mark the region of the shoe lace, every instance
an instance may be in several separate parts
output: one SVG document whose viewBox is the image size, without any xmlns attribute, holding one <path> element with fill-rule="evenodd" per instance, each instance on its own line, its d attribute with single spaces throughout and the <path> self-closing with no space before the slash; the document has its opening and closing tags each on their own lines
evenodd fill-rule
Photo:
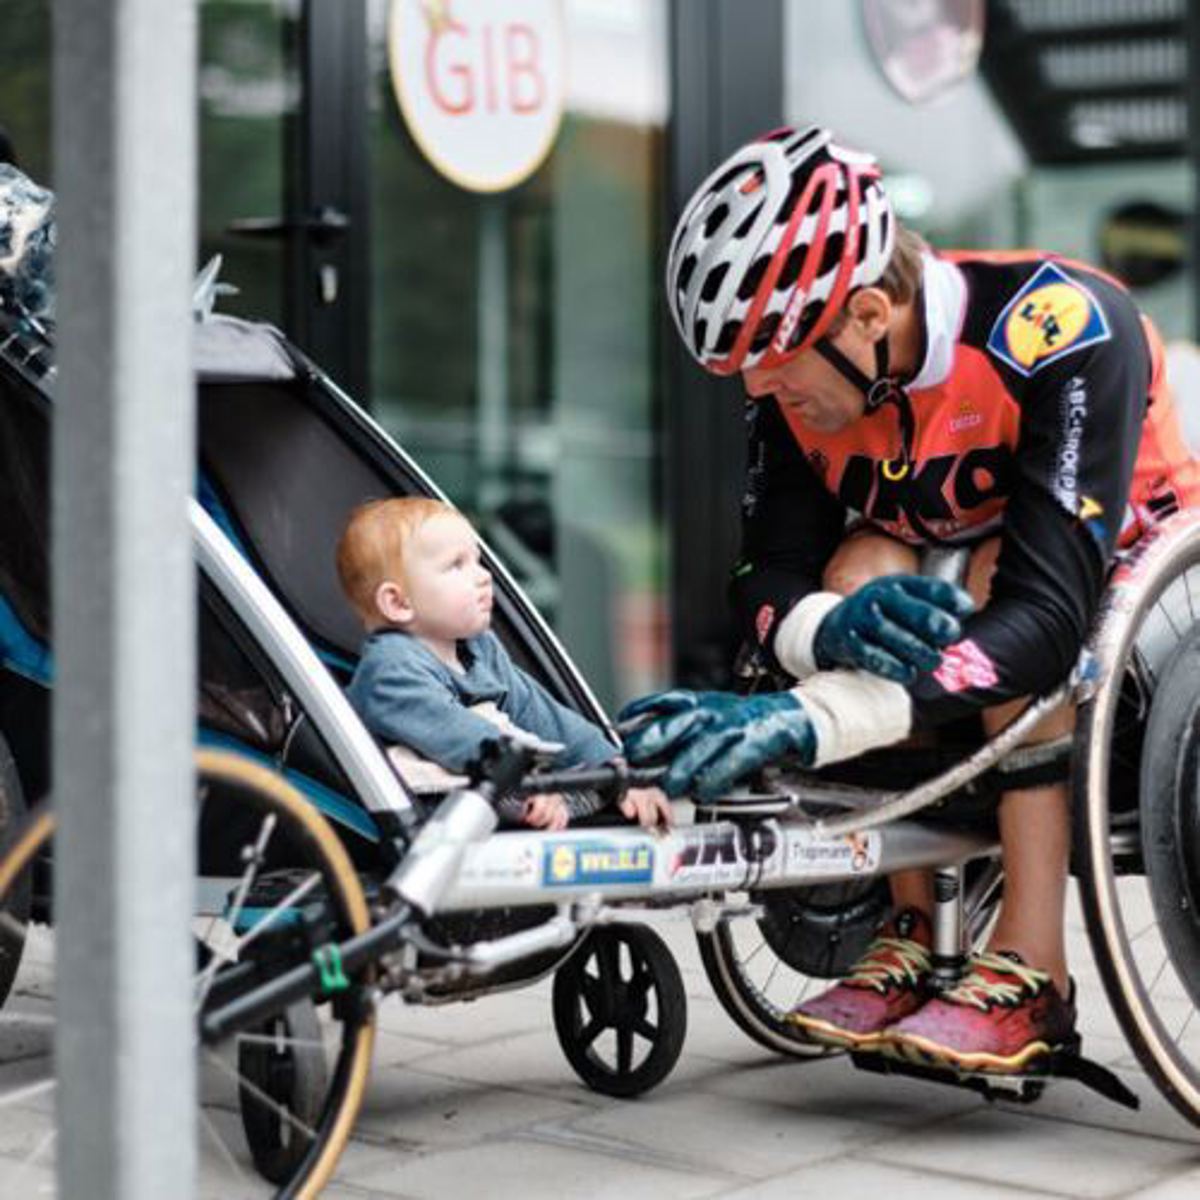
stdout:
<svg viewBox="0 0 1200 1200">
<path fill-rule="evenodd" d="M 1042 990 L 1049 980 L 1048 973 L 1027 966 L 1002 955 L 984 952 L 972 956 L 971 968 L 959 983 L 942 995 L 942 999 L 954 1003 L 974 1006 L 985 1012 L 997 1005 L 1013 1007 L 1027 996 L 1032 997 Z M 995 974 L 1013 978 L 994 978 Z"/>
<path fill-rule="evenodd" d="M 852 969 L 842 982 L 861 987 L 870 987 L 882 993 L 893 984 L 902 985 L 906 983 L 917 986 L 930 968 L 930 951 L 918 942 L 902 937 L 879 937 L 872 942 L 866 953 Z"/>
</svg>

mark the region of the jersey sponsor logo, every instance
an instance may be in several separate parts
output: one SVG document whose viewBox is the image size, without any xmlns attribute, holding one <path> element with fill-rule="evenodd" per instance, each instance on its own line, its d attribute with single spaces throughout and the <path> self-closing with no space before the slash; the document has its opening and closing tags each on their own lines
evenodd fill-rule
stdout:
<svg viewBox="0 0 1200 1200">
<path fill-rule="evenodd" d="M 893 463 L 857 453 L 848 457 L 838 488 L 838 497 L 848 508 L 873 521 L 888 524 L 903 518 L 943 530 L 968 526 L 963 514 L 1010 492 L 1013 452 L 1005 445 L 975 447 L 965 453 L 933 456 L 912 465 L 911 469 L 898 472 Z"/>
<path fill-rule="evenodd" d="M 943 653 L 941 664 L 933 673 L 933 677 L 946 692 L 957 693 L 972 688 L 991 688 L 998 682 L 998 675 L 994 662 L 973 639 L 965 639 L 947 648 Z"/>
<path fill-rule="evenodd" d="M 1046 263 L 1027 281 L 999 315 L 988 338 L 987 347 L 997 357 L 1021 375 L 1028 377 L 1070 352 L 1108 340 L 1111 336 L 1111 330 L 1101 307 L 1089 290 L 1053 263 Z"/>
<path fill-rule="evenodd" d="M 1063 389 L 1060 400 L 1060 437 L 1052 490 L 1061 505 L 1070 513 L 1075 514 L 1078 508 L 1078 478 L 1080 463 L 1080 450 L 1088 408 L 1087 391 L 1082 377 L 1072 377 Z"/>
<path fill-rule="evenodd" d="M 979 426 L 983 423 L 983 416 L 968 403 L 964 402 L 959 408 L 958 413 L 949 420 L 949 430 L 952 435 L 968 431 Z"/>
</svg>

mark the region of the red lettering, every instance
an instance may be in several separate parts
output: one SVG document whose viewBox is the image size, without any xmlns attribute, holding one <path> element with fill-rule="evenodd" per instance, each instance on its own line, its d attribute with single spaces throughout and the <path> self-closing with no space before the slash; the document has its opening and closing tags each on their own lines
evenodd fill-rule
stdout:
<svg viewBox="0 0 1200 1200">
<path fill-rule="evenodd" d="M 497 93 L 493 41 L 493 30 L 491 24 L 485 24 L 483 29 L 484 55 L 483 60 L 488 111 L 494 113 L 498 110 L 498 97 Z"/>
<path fill-rule="evenodd" d="M 526 115 L 538 112 L 546 102 L 547 86 L 540 59 L 540 40 L 536 31 L 527 24 L 516 23 L 503 26 L 502 61 L 497 61 L 497 31 L 492 23 L 484 23 L 477 34 L 461 22 L 451 19 L 430 34 L 425 49 L 425 71 L 427 87 L 434 102 L 443 113 L 457 116 L 474 112 L 478 101 L 477 86 L 481 85 L 483 106 L 488 113 L 498 113 L 505 103 L 514 114 Z M 500 69 L 505 70 L 505 95 L 501 95 Z"/>
<path fill-rule="evenodd" d="M 435 103 L 444 112 L 451 115 L 462 115 L 473 110 L 475 103 L 474 86 L 470 67 L 460 60 L 452 63 L 446 68 L 445 75 L 458 84 L 456 95 L 452 96 L 439 84 L 439 47 L 447 35 L 465 39 L 468 35 L 466 27 L 457 21 L 452 21 L 440 28 L 428 39 L 425 56 L 425 70 L 428 87 Z"/>
<path fill-rule="evenodd" d="M 526 24 L 513 24 L 506 27 L 506 41 L 509 103 L 513 111 L 520 114 L 535 112 L 542 107 L 546 93 L 545 79 L 540 67 L 540 44 L 536 32 Z M 521 82 L 524 78 L 528 86 L 523 88 Z"/>
</svg>

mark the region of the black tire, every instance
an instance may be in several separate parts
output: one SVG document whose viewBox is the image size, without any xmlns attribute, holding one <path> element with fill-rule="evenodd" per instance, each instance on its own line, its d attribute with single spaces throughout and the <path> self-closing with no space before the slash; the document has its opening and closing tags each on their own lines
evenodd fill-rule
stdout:
<svg viewBox="0 0 1200 1200">
<path fill-rule="evenodd" d="M 613 924 L 593 929 L 569 960 L 556 973 L 553 986 L 553 1012 L 556 1035 L 569 1063 L 589 1089 L 623 1099 L 642 1095 L 666 1078 L 679 1058 L 687 1031 L 686 995 L 681 973 L 665 942 L 652 930 L 642 925 Z M 635 1055 L 638 1038 L 649 1045 L 640 1060 Z M 602 1050 L 611 1032 L 614 1052 L 607 1057 Z"/>
<path fill-rule="evenodd" d="M 1111 586 L 1092 644 L 1101 683 L 1079 710 L 1072 777 L 1076 868 L 1089 938 L 1110 1004 L 1140 1064 L 1165 1097 L 1187 1120 L 1200 1126 L 1200 1026 L 1192 1018 L 1200 989 L 1200 930 L 1194 906 L 1200 898 L 1200 710 L 1196 680 L 1200 650 L 1200 518 L 1184 512 L 1154 531 Z M 1138 806 L 1132 812 L 1114 789 L 1120 764 L 1114 761 L 1114 737 L 1133 677 L 1142 700 L 1144 728 L 1137 778 Z M 1192 1002 L 1182 1015 L 1167 991 L 1176 981 Z"/>
<path fill-rule="evenodd" d="M 764 909 L 760 918 L 722 918 L 710 932 L 696 933 L 701 960 L 717 999 L 736 1025 L 760 1046 L 790 1057 L 811 1058 L 837 1052 L 805 1040 L 786 1017 L 818 980 L 838 979 L 861 956 L 884 918 L 890 903 L 886 879 L 874 879 L 752 894 L 749 899 Z M 982 860 L 968 865 L 964 889 L 965 920 L 972 945 L 982 941 L 999 900 L 1002 882 L 997 864 Z M 735 925 L 757 929 L 750 949 L 740 945 Z"/>
<path fill-rule="evenodd" d="M 239 1090 L 239 1108 L 246 1137 L 258 1172 L 271 1183 L 282 1184 L 290 1179 L 308 1151 L 307 1143 L 296 1136 L 296 1126 L 283 1118 L 279 1110 L 261 1102 L 264 1095 L 286 1110 L 299 1123 L 313 1128 L 319 1123 L 329 1088 L 329 1073 L 322 1046 L 322 1029 L 314 1003 L 305 999 L 263 1022 L 249 1038 L 244 1034 L 237 1039 L 238 1073 L 243 1082 Z"/>
<path fill-rule="evenodd" d="M 785 1017 L 804 992 L 792 990 L 776 999 L 769 988 L 782 969 L 789 980 L 796 975 L 806 980 L 834 978 L 845 971 L 861 955 L 884 917 L 888 903 L 886 882 L 882 879 L 766 892 L 749 897 L 763 909 L 763 915 L 752 922 L 758 943 L 748 952 L 738 944 L 739 933 L 733 920 L 722 918 L 711 931 L 696 933 L 702 965 L 720 1003 L 737 1026 L 753 1040 L 770 1050 L 792 1057 L 807 1058 L 828 1054 L 828 1050 L 803 1039 Z M 765 963 L 765 985 L 754 980 L 750 961 Z M 738 919 L 738 926 L 750 927 L 750 919 Z"/>
<path fill-rule="evenodd" d="M 22 872 L 0 905 L 0 1008 L 7 1001 L 18 971 L 25 943 L 25 931 L 30 920 L 32 901 L 32 872 Z M 18 773 L 5 738 L 0 734 L 0 852 L 7 852 L 16 833 L 25 823 L 27 809 Z"/>
</svg>

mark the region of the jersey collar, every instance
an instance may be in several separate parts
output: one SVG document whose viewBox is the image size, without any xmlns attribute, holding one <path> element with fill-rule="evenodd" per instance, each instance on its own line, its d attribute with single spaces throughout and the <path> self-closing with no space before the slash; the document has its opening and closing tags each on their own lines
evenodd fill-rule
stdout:
<svg viewBox="0 0 1200 1200">
<path fill-rule="evenodd" d="M 926 253 L 923 257 L 923 281 L 925 338 L 924 357 L 920 368 L 907 386 L 914 391 L 941 385 L 949 376 L 953 365 L 955 349 L 960 337 L 967 304 L 967 283 L 956 264 Z"/>
</svg>

